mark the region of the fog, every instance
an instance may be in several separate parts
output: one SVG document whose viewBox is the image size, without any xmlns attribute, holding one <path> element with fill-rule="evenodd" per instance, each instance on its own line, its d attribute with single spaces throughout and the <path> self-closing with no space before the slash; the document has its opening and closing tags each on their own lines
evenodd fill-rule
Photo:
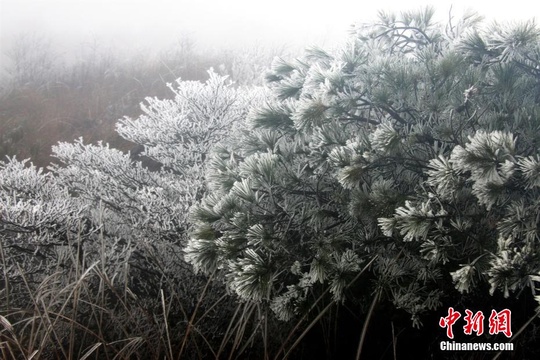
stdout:
<svg viewBox="0 0 540 360">
<path fill-rule="evenodd" d="M 245 0 L 220 1 L 214 0 L 188 1 L 184 0 L 0 0 L 0 51 L 5 54 L 20 33 L 36 33 L 51 40 L 61 53 L 69 53 L 82 44 L 90 42 L 99 44 L 104 48 L 139 50 L 144 49 L 156 50 L 169 46 L 180 38 L 188 37 L 202 47 L 219 48 L 233 48 L 253 45 L 278 46 L 302 46 L 315 43 L 326 46 L 344 38 L 350 25 L 356 21 L 367 21 L 374 18 L 378 9 L 395 10 L 418 8 L 431 2 L 425 1 L 415 1 L 383 0 L 370 2 L 341 0 L 325 1 L 297 1 L 275 0 L 263 3 Z M 438 17 L 446 17 L 451 7 L 454 14 L 458 15 L 468 8 L 476 10 L 490 19 L 505 20 L 515 20 L 528 19 L 539 14 L 540 4 L 522 0 L 509 2 L 475 1 L 445 1 L 436 1 Z"/>
</svg>

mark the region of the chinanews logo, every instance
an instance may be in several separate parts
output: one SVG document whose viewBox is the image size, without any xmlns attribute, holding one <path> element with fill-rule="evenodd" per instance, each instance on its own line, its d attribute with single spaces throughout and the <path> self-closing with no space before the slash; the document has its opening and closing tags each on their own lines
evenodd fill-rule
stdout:
<svg viewBox="0 0 540 360">
<path fill-rule="evenodd" d="M 458 324 L 460 318 L 465 323 L 462 327 L 464 335 L 474 335 L 479 336 L 484 334 L 484 330 L 485 317 L 482 311 L 474 312 L 468 309 L 465 310 L 465 315 L 463 318 L 461 313 L 450 306 L 447 316 L 439 318 L 439 326 L 446 330 L 446 336 L 450 339 L 454 339 L 454 325 Z M 513 343 L 505 342 L 507 343 L 463 343 L 451 341 L 441 341 L 440 345 L 440 349 L 444 351 L 459 351 L 463 350 L 476 351 L 513 351 Z M 512 337 L 511 323 L 511 312 L 508 308 L 500 311 L 492 310 L 487 322 L 489 335 L 495 335 L 502 334 L 509 339 Z"/>
</svg>

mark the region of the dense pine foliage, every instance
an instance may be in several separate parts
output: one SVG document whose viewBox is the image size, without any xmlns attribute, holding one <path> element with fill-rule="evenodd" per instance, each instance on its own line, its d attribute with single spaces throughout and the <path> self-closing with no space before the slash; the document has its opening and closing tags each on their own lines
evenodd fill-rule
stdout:
<svg viewBox="0 0 540 360">
<path fill-rule="evenodd" d="M 392 357 L 392 350 L 411 351 L 394 331 L 394 326 L 411 335 L 420 358 L 436 353 L 445 332 L 436 326 L 448 307 L 509 308 L 514 312 L 514 343 L 522 345 L 517 355 L 535 356 L 540 349 L 534 346 L 537 290 L 540 273 L 540 31 L 533 23 L 485 25 L 476 14 L 441 25 L 433 20 L 432 10 L 397 15 L 381 13 L 376 23 L 354 27 L 346 45 L 339 50 L 307 49 L 303 57 L 293 60 L 276 59 L 266 75 L 266 87 L 237 86 L 210 71 L 207 83 L 179 81 L 172 87 L 174 99 L 148 99 L 142 104 L 143 116 L 120 120 L 116 129 L 123 138 L 140 145 L 151 166 L 103 144 L 61 143 L 53 148 L 58 163 L 45 172 L 13 159 L 0 164 L 0 227 L 4 290 L 0 295 L 8 306 L 0 310 L 5 328 L 0 337 L 9 345 L 3 354 L 46 352 L 54 342 L 65 344 L 64 356 L 75 339 L 90 356 L 145 356 L 156 340 L 160 345 L 150 357 L 252 356 L 262 358 L 312 355 L 322 346 L 327 357 L 360 355 L 366 345 L 367 356 Z M 46 315 L 29 317 L 28 312 L 44 314 L 48 308 L 55 314 L 67 312 L 71 323 L 53 320 L 48 334 Z M 57 285 L 65 294 L 43 294 L 49 284 L 71 278 L 74 282 Z M 25 343 L 25 323 L 46 324 Z M 306 350 L 321 337 L 326 341 L 312 353 L 297 346 L 303 339 Z M 78 339 L 68 337 L 75 322 L 83 327 Z M 104 329 L 103 315 L 118 322 Z M 183 336 L 172 340 L 168 323 Z M 371 348 L 363 343 L 370 335 L 373 340 Z M 509 341 L 488 336 L 483 341 Z M 130 328 L 145 330 L 132 335 Z M 125 338 L 128 345 L 114 342 Z"/>
<path fill-rule="evenodd" d="M 361 296 L 387 298 L 397 307 L 408 311 L 417 325 L 423 312 L 437 309 L 450 286 L 461 292 L 479 291 L 481 283 L 490 283 L 489 293 L 515 294 L 527 287 L 534 289 L 533 278 L 538 272 L 538 180 L 539 170 L 538 145 L 540 84 L 538 29 L 530 23 L 510 28 L 503 27 L 479 28 L 476 17 L 468 17 L 453 26 L 441 27 L 433 24 L 430 10 L 420 14 L 404 14 L 401 19 L 384 13 L 379 24 L 356 28 L 346 48 L 333 54 L 312 48 L 304 58 L 289 62 L 277 59 L 268 77 L 274 95 L 264 106 L 254 109 L 248 119 L 254 130 L 216 151 L 208 169 L 209 193 L 193 211 L 194 230 L 186 256 L 197 267 L 209 272 L 217 268 L 223 272 L 229 286 L 245 299 L 270 301 L 278 316 L 287 319 L 297 312 L 299 305 L 316 293 L 329 289 L 334 301 L 342 301 L 359 293 L 347 294 L 363 265 L 375 259 L 369 275 L 373 280 Z"/>
</svg>

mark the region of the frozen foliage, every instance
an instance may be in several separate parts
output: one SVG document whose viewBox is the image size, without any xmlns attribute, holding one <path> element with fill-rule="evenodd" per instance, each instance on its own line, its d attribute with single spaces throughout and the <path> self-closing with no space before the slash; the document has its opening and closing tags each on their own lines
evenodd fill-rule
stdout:
<svg viewBox="0 0 540 360">
<path fill-rule="evenodd" d="M 539 83 L 540 54 L 538 29 L 531 23 L 483 28 L 478 17 L 472 15 L 444 26 L 434 23 L 431 9 L 417 13 L 383 14 L 378 23 L 355 27 L 345 48 L 332 53 L 310 48 L 302 58 L 291 61 L 276 59 L 267 77 L 274 98 L 252 110 L 248 119 L 252 131 L 214 152 L 206 174 L 211 192 L 193 209 L 191 217 L 195 227 L 186 249 L 186 259 L 201 271 L 220 271 L 229 287 L 246 300 L 267 302 L 283 320 L 300 313 L 306 301 L 313 301 L 328 289 L 332 301 L 371 301 L 372 293 L 410 313 L 415 325 L 420 324 L 420 315 L 465 292 L 479 292 L 488 283 L 492 294 L 500 291 L 507 296 L 533 284 L 531 280 L 539 271 L 538 205 Z M 375 260 L 364 280 L 357 280 L 363 264 Z"/>
<path fill-rule="evenodd" d="M 103 225 L 108 233 L 123 237 L 136 237 L 148 240 L 168 234 L 175 237 L 185 229 L 185 211 L 194 201 L 194 195 L 188 190 L 194 181 L 188 177 L 176 176 L 171 171 L 163 170 L 153 172 L 143 167 L 140 162 L 133 162 L 129 155 L 103 145 L 84 145 L 82 139 L 72 144 L 63 142 L 53 148 L 53 155 L 62 162 L 62 166 L 55 165 L 51 168 L 60 180 L 78 200 L 87 203 L 89 207 L 96 208 L 100 205 L 119 218 L 114 221 L 109 221 Z"/>
<path fill-rule="evenodd" d="M 122 119 L 117 128 L 121 135 L 145 148 L 143 154 L 160 163 L 159 169 L 150 169 L 132 156 L 101 143 L 85 144 L 82 138 L 72 143 L 60 143 L 53 147 L 53 156 L 58 160 L 46 172 L 13 159 L 0 163 L 0 213 L 1 251 L 4 275 L 10 286 L 2 295 L 11 306 L 25 306 L 33 287 L 61 274 L 66 287 L 74 274 L 82 274 L 82 269 L 88 269 L 84 276 L 91 288 L 101 291 L 108 286 L 112 292 L 101 300 L 109 303 L 108 314 L 114 324 L 106 335 L 110 344 L 123 337 L 122 328 L 142 329 L 144 338 L 147 355 L 154 351 L 152 336 L 160 336 L 159 321 L 146 321 L 144 313 L 137 315 L 137 311 L 162 312 L 163 291 L 176 305 L 169 312 L 170 325 L 181 336 L 186 330 L 185 323 L 204 287 L 207 293 L 199 306 L 206 317 L 198 326 L 210 340 L 226 327 L 227 317 L 215 320 L 216 304 L 220 302 L 220 313 L 231 311 L 231 301 L 225 298 L 223 290 L 218 284 L 205 288 L 207 279 L 195 274 L 183 258 L 183 247 L 188 230 L 187 216 L 189 209 L 206 190 L 202 176 L 208 152 L 220 141 L 240 130 L 249 105 L 262 100 L 263 90 L 249 87 L 236 88 L 227 79 L 210 71 L 207 83 L 178 81 L 171 89 L 174 96 L 172 100 L 149 98 L 142 106 L 144 114 L 137 119 Z M 86 305 L 75 305 L 80 313 L 93 311 L 91 300 L 87 300 Z M 65 306 L 60 310 L 51 307 L 49 311 L 67 311 Z M 80 319 L 91 323 L 95 318 Z M 83 277 L 76 283 L 83 284 Z"/>
<path fill-rule="evenodd" d="M 19 234 L 32 234 L 32 244 L 46 243 L 54 239 L 57 235 L 58 227 L 72 219 L 76 219 L 78 215 L 74 203 L 69 197 L 65 188 L 61 187 L 51 174 L 44 174 L 42 169 L 37 169 L 33 165 L 26 167 L 28 160 L 20 162 L 15 159 L 9 159 L 0 163 L 0 186 L 2 196 L 1 201 L 1 215 L 0 222 L 4 236 L 14 239 Z M 43 232 L 37 230 L 48 230 Z"/>
<path fill-rule="evenodd" d="M 223 77 L 210 70 L 208 80 L 205 84 L 195 81 L 178 81 L 176 87 L 169 85 L 174 94 L 174 99 L 166 100 L 151 98 L 147 98 L 142 107 L 144 114 L 135 120 L 127 118 L 120 121 L 117 127 L 119 134 L 125 138 L 134 142 L 145 146 L 145 155 L 159 162 L 167 169 L 179 174 L 194 176 L 199 180 L 201 167 L 211 147 L 229 134 L 233 133 L 235 128 L 242 124 L 241 120 L 245 117 L 249 104 L 257 102 L 261 97 L 261 90 L 257 88 L 234 88 L 227 77 Z"/>
<path fill-rule="evenodd" d="M 14 158 L 0 163 L 0 228 L 1 240 L 0 249 L 3 261 L 5 280 L 15 283 L 20 283 L 18 266 L 25 270 L 29 281 L 35 277 L 39 277 L 50 269 L 46 261 L 50 258 L 58 260 L 61 256 L 63 248 L 69 245 L 69 235 L 77 231 L 77 225 L 80 221 L 80 217 L 85 211 L 84 206 L 80 207 L 69 195 L 67 190 L 49 173 L 43 173 L 42 169 L 38 169 L 31 165 L 26 167 L 27 161 L 18 161 Z"/>
</svg>

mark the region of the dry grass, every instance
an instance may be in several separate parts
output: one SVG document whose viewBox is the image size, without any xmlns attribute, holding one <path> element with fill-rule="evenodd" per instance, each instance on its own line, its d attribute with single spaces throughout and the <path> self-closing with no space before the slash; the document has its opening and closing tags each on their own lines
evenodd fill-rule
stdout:
<svg viewBox="0 0 540 360">
<path fill-rule="evenodd" d="M 11 277 L 4 275 L 5 288 L 0 292 L 0 300 L 3 305 L 0 309 L 0 357 L 4 359 L 206 359 L 275 359 L 294 358 L 307 334 L 328 315 L 328 311 L 337 305 L 328 299 L 328 292 L 322 293 L 314 302 L 307 313 L 292 324 L 276 322 L 265 303 L 237 302 L 212 281 L 212 277 L 192 286 L 192 292 L 187 294 L 180 290 L 173 279 L 164 279 L 156 298 L 140 296 L 129 286 L 130 264 L 126 261 L 113 269 L 124 269 L 124 272 L 113 272 L 106 265 L 111 259 L 109 254 L 103 251 L 90 262 L 80 258 L 76 240 L 72 242 L 69 265 L 63 258 L 63 264 L 53 264 L 49 268 L 58 270 L 37 276 L 17 265 L 17 276 L 13 276 L 13 264 L 2 257 L 2 269 L 12 269 Z M 97 244 L 98 248 L 105 249 L 105 244 Z M 0 254 L 6 253 L 0 243 Z M 100 241 L 105 242 L 107 238 L 101 237 Z"/>
<path fill-rule="evenodd" d="M 222 358 L 235 359 L 270 358 L 271 348 L 277 348 L 280 338 L 275 336 L 276 327 L 285 326 L 274 321 L 274 335 L 269 337 L 267 308 L 263 304 L 239 303 L 211 278 L 203 278 L 188 271 L 181 276 L 182 284 L 168 275 L 168 270 L 162 267 L 159 284 L 149 284 L 150 289 L 160 287 L 156 292 L 136 289 L 131 277 L 145 275 L 131 267 L 136 266 L 127 254 L 130 249 L 124 248 L 112 253 L 106 236 L 99 234 L 92 253 L 81 251 L 82 235 L 75 234 L 66 245 L 60 245 L 48 254 L 56 252 L 59 256 L 49 256 L 45 264 L 40 263 L 38 272 L 34 261 L 27 262 L 16 254 L 16 250 L 0 242 L 0 266 L 3 270 L 3 285 L 0 293 L 0 359 L 193 359 Z M 148 248 L 146 261 L 153 262 L 148 271 L 165 266 L 160 261 L 159 253 Z M 156 282 L 155 278 L 149 276 L 149 283 Z"/>
<path fill-rule="evenodd" d="M 163 358 L 172 359 L 180 358 L 183 352 L 192 351 L 203 344 L 207 349 L 197 349 L 198 355 L 191 354 L 182 358 L 204 358 L 210 353 L 215 353 L 211 340 L 206 339 L 205 331 L 196 326 L 212 313 L 210 309 L 200 316 L 197 312 L 210 285 L 208 280 L 192 313 L 188 313 L 184 307 L 186 294 L 172 292 L 168 295 L 161 289 L 159 299 L 145 299 L 138 296 L 122 279 L 129 271 L 129 264 L 125 263 L 126 274 L 110 274 L 102 260 L 87 264 L 76 257 L 79 252 L 73 251 L 69 269 L 63 269 L 41 276 L 39 281 L 35 283 L 35 276 L 26 276 L 26 270 L 17 265 L 18 281 L 6 285 L 0 296 L 4 305 L 0 310 L 0 353 L 4 359 L 153 359 Z M 172 313 L 183 313 L 183 320 L 170 324 Z M 6 269 L 13 265 L 3 262 L 2 267 Z M 108 260 L 108 254 L 102 254 L 104 262 Z"/>
</svg>

